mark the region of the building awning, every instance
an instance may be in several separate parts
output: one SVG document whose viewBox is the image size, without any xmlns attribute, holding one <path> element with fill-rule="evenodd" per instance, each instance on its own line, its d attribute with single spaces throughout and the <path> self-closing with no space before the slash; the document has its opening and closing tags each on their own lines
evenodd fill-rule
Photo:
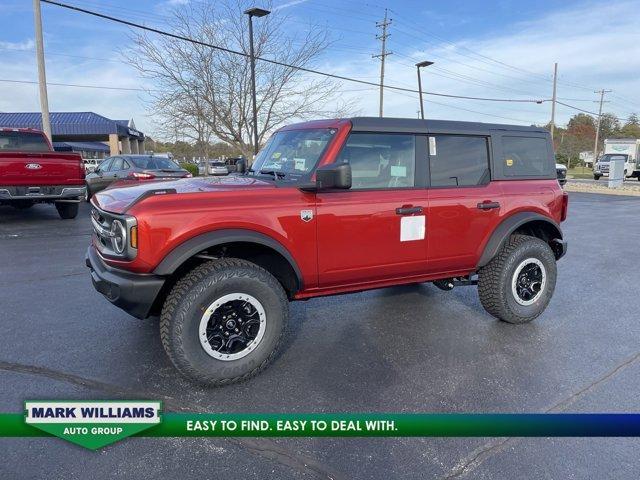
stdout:
<svg viewBox="0 0 640 480">
<path fill-rule="evenodd" d="M 100 152 L 109 153 L 110 149 L 108 145 L 100 142 L 53 142 L 54 150 L 59 151 L 75 151 Z"/>
<path fill-rule="evenodd" d="M 144 134 L 136 129 L 132 121 L 113 120 L 92 112 L 51 112 L 50 117 L 52 136 L 77 136 L 81 135 L 90 136 L 116 134 L 121 137 L 136 137 L 144 140 Z M 42 115 L 38 112 L 0 112 L 0 127 L 17 128 L 27 128 L 42 129 Z"/>
</svg>

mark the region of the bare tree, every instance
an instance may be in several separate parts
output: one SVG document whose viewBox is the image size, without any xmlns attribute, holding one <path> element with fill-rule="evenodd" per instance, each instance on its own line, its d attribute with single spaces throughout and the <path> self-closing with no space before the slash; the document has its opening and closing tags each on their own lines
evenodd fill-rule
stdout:
<svg viewBox="0 0 640 480">
<path fill-rule="evenodd" d="M 249 57 L 213 49 L 207 46 L 168 37 L 133 33 L 133 47 L 125 52 L 125 58 L 151 83 L 152 111 L 163 119 L 168 129 L 180 128 L 181 133 L 197 142 L 208 142 L 214 137 L 236 147 L 247 159 L 253 156 L 253 130 Z M 277 10 L 254 22 L 255 53 L 257 57 L 272 59 L 291 66 L 276 65 L 261 61 L 256 61 L 256 80 L 259 144 L 263 144 L 270 132 L 295 119 L 340 116 L 350 109 L 351 105 L 337 102 L 338 84 L 330 79 L 300 72 L 296 67 L 312 67 L 331 42 L 325 29 L 311 27 L 304 35 L 288 36 L 287 17 Z M 242 12 L 248 7 L 241 0 L 205 1 L 182 5 L 173 12 L 171 28 L 174 33 L 202 42 L 248 53 L 249 45 L 247 17 Z"/>
</svg>

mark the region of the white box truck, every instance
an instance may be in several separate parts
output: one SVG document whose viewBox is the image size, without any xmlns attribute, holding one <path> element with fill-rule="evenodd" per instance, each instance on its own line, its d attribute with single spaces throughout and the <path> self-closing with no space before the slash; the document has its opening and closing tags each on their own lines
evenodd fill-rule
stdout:
<svg viewBox="0 0 640 480">
<path fill-rule="evenodd" d="M 624 170 L 625 177 L 630 178 L 636 177 L 640 181 L 640 139 L 604 139 L 604 154 L 599 158 L 594 167 L 594 179 L 597 180 L 603 176 L 609 176 L 609 162 L 612 160 L 624 160 L 625 167 Z"/>
</svg>

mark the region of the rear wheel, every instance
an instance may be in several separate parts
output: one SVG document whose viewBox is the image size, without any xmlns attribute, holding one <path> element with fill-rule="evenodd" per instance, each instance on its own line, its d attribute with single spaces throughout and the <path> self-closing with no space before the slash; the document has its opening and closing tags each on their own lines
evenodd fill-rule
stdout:
<svg viewBox="0 0 640 480">
<path fill-rule="evenodd" d="M 596 181 L 600 179 L 601 176 L 599 175 L 594 175 L 594 180 L 596 180 Z"/>
<path fill-rule="evenodd" d="M 282 286 L 269 272 L 254 264 L 243 260 L 230 258 L 211 261 L 203 264 L 186 274 L 172 289 L 163 306 L 160 325 L 162 343 L 171 361 L 182 374 L 194 381 L 205 385 L 218 386 L 248 379 L 266 367 L 274 357 L 284 335 L 288 319 L 288 301 Z"/>
<path fill-rule="evenodd" d="M 55 205 L 60 217 L 63 219 L 72 219 L 76 217 L 78 213 L 79 207 L 79 203 L 75 202 L 57 202 Z"/>
<path fill-rule="evenodd" d="M 503 321 L 517 324 L 531 322 L 545 310 L 554 292 L 557 273 L 555 257 L 549 245 L 541 239 L 523 235 L 512 235 L 495 257 L 479 271 L 478 282 L 478 290 L 482 305 L 490 314 Z"/>
</svg>

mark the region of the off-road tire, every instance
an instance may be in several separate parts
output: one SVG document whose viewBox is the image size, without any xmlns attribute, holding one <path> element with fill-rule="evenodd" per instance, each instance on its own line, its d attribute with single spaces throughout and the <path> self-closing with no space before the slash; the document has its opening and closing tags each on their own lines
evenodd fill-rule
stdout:
<svg viewBox="0 0 640 480">
<path fill-rule="evenodd" d="M 73 219 L 77 216 L 79 208 L 79 203 L 75 202 L 60 202 L 55 204 L 57 210 L 59 215 L 63 219 Z"/>
<path fill-rule="evenodd" d="M 172 288 L 163 305 L 160 321 L 160 333 L 163 346 L 171 361 L 180 372 L 193 381 L 206 386 L 220 386 L 246 380 L 263 370 L 274 358 L 286 332 L 289 314 L 288 299 L 281 285 L 268 271 L 248 261 L 232 258 L 208 261 L 187 273 Z M 266 324 L 264 336 L 252 352 L 239 359 L 227 361 L 214 358 L 205 351 L 199 340 L 199 326 L 203 311 L 217 299 L 229 293 L 240 293 L 252 295 L 262 304 L 266 314 Z"/>
<path fill-rule="evenodd" d="M 478 290 L 481 303 L 487 312 L 499 319 L 509 323 L 518 324 L 530 322 L 541 314 L 546 308 L 553 294 L 555 287 L 557 274 L 556 261 L 553 252 L 548 244 L 539 238 L 523 235 L 512 235 L 501 249 L 489 263 L 479 271 L 478 280 Z M 515 271 L 518 265 L 527 258 L 534 258 L 541 261 L 546 271 L 546 284 L 539 298 L 531 305 L 522 305 L 517 302 L 512 291 L 512 282 Z"/>
</svg>

